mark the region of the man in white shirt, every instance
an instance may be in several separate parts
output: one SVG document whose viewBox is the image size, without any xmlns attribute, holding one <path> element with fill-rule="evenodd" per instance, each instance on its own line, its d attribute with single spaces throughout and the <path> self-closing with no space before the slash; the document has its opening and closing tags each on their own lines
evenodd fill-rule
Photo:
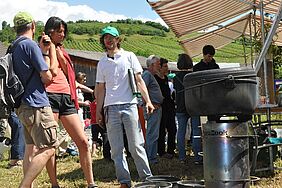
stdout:
<svg viewBox="0 0 282 188">
<path fill-rule="evenodd" d="M 96 86 L 95 92 L 97 103 L 96 119 L 98 123 L 105 121 L 106 126 L 111 149 L 111 157 L 115 164 L 117 178 L 121 185 L 120 187 L 123 188 L 131 187 L 131 178 L 124 152 L 123 128 L 125 130 L 129 146 L 129 150 L 134 160 L 140 178 L 144 180 L 147 176 L 152 176 L 144 146 L 144 141 L 138 115 L 137 104 L 137 99 L 133 93 L 130 85 L 128 72 L 129 68 L 133 70 L 135 77 L 137 86 L 146 102 L 146 108 L 149 114 L 153 112 L 154 108 L 150 100 L 146 86 L 141 76 L 142 68 L 137 58 L 134 53 L 126 51 L 120 48 L 120 42 L 119 33 L 116 28 L 108 26 L 102 30 L 100 41 L 107 54 L 99 62 L 97 68 Z"/>
</svg>

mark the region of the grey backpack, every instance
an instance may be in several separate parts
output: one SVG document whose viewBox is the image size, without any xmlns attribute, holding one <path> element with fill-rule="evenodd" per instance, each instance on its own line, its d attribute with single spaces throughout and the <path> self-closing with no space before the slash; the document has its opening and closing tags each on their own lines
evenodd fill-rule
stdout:
<svg viewBox="0 0 282 188">
<path fill-rule="evenodd" d="M 24 37 L 20 37 L 10 45 L 5 56 L 0 58 L 0 118 L 7 118 L 12 110 L 19 107 L 21 102 L 21 99 L 24 93 L 24 86 L 14 71 L 13 66 L 13 52 L 16 47 L 18 43 L 28 38 Z"/>
</svg>

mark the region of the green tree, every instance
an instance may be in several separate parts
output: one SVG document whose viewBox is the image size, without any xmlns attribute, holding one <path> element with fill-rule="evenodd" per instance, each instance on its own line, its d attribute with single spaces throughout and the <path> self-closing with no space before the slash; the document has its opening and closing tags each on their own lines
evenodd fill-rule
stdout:
<svg viewBox="0 0 282 188">
<path fill-rule="evenodd" d="M 4 21 L 2 23 L 2 30 L 6 28 L 7 27 L 7 23 L 8 22 Z"/>
<path fill-rule="evenodd" d="M 13 29 L 13 28 L 6 26 L 8 27 L 6 27 L 0 31 L 0 41 L 3 42 L 10 43 L 15 39 L 16 35 L 14 30 Z"/>
</svg>

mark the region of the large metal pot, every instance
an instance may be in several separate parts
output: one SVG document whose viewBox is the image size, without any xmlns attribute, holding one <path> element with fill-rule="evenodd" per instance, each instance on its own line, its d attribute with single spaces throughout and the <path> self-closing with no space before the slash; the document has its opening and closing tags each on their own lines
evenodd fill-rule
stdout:
<svg viewBox="0 0 282 188">
<path fill-rule="evenodd" d="M 249 68 L 227 68 L 223 69 L 216 69 L 196 72 L 187 74 L 184 78 L 183 82 L 185 89 L 185 102 L 186 108 L 189 114 L 192 115 L 248 115 L 253 113 L 257 105 L 258 99 L 258 94 L 257 79 L 256 74 L 254 70 Z"/>
</svg>

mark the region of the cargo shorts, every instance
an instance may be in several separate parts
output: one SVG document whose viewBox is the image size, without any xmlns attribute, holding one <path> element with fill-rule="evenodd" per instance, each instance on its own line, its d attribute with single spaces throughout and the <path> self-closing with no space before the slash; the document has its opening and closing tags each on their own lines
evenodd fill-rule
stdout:
<svg viewBox="0 0 282 188">
<path fill-rule="evenodd" d="M 24 130 L 25 140 L 26 144 L 33 144 L 39 148 L 54 147 L 58 147 L 57 130 L 58 125 L 54 118 L 52 110 L 50 106 L 37 108 L 26 106 L 28 105 L 22 104 L 16 111 L 19 118 L 21 122 L 24 126 Z"/>
</svg>

